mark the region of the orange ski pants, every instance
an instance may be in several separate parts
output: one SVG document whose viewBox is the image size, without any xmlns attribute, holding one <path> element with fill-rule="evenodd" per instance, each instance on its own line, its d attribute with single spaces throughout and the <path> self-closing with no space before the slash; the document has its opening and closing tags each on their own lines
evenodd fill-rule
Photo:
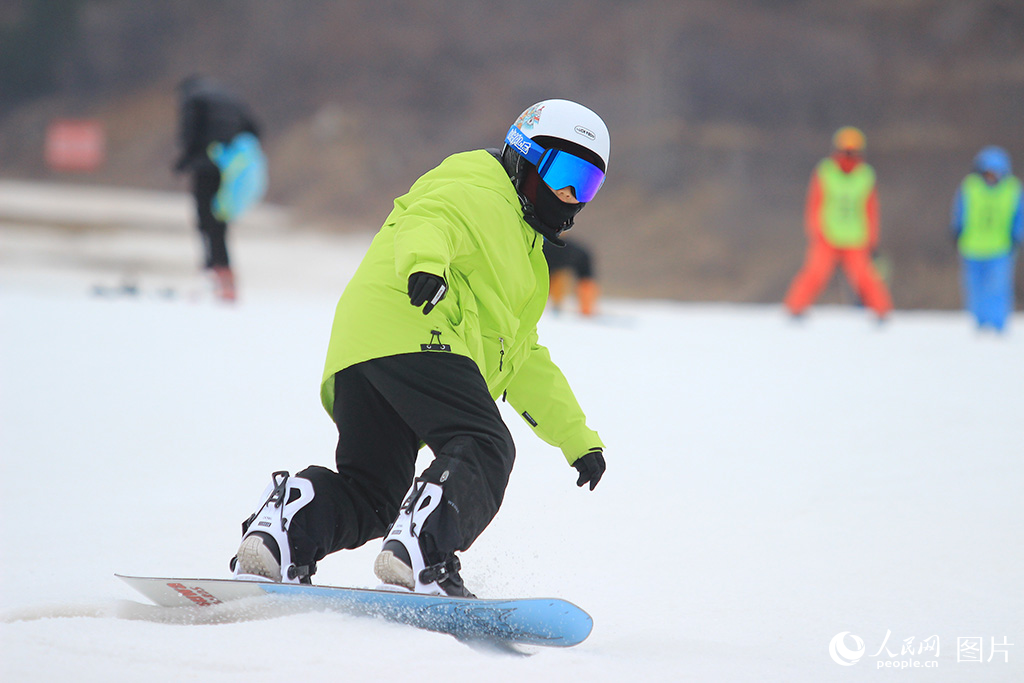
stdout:
<svg viewBox="0 0 1024 683">
<path fill-rule="evenodd" d="M 800 314 L 815 301 L 827 285 L 833 274 L 837 264 L 841 265 L 848 280 L 860 300 L 880 317 L 884 317 L 893 309 L 889 291 L 873 265 L 869 251 L 865 249 L 838 249 L 819 240 L 809 245 L 803 267 L 794 279 L 784 299 L 785 306 L 794 315 Z"/>
</svg>

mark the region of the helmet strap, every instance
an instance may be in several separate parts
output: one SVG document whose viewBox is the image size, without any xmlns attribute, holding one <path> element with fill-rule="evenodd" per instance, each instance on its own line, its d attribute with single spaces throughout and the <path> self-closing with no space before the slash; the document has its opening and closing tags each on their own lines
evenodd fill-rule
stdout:
<svg viewBox="0 0 1024 683">
<path fill-rule="evenodd" d="M 561 233 L 573 227 L 575 215 L 584 207 L 586 203 L 569 204 L 561 201 L 547 185 L 541 181 L 534 167 L 524 163 L 525 168 L 519 189 L 520 200 L 523 206 L 524 220 L 547 239 L 558 246 L 563 246 L 564 242 L 560 238 Z"/>
</svg>

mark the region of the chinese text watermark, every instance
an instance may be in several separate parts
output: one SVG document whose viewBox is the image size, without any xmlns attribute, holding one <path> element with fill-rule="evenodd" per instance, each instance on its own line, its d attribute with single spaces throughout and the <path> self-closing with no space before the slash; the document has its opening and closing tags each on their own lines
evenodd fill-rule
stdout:
<svg viewBox="0 0 1024 683">
<path fill-rule="evenodd" d="M 938 668 L 942 649 L 939 635 L 935 634 L 920 639 L 915 636 L 893 639 L 891 630 L 887 629 L 874 654 L 867 654 L 869 648 L 861 637 L 846 630 L 837 634 L 829 642 L 829 654 L 832 660 L 841 666 L 852 666 L 864 659 L 874 660 L 873 665 L 876 669 L 887 668 L 903 669 L 908 668 Z M 999 640 L 994 636 L 969 636 L 956 638 L 956 662 L 984 664 L 994 662 L 1008 664 L 1010 660 L 1011 648 L 1015 645 L 1004 635 Z"/>
</svg>

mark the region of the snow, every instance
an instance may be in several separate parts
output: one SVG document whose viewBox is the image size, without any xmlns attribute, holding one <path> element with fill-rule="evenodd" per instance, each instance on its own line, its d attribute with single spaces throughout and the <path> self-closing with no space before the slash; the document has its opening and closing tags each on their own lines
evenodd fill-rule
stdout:
<svg viewBox="0 0 1024 683">
<path fill-rule="evenodd" d="M 274 470 L 333 463 L 334 427 L 318 403 L 318 386 L 335 300 L 368 244 L 369 234 L 339 237 L 293 225 L 280 210 L 232 228 L 242 299 L 233 307 L 211 301 L 193 275 L 197 246 L 180 198 L 97 190 L 87 196 L 110 210 L 68 227 L 80 197 L 62 187 L 0 185 L 0 422 L 2 545 L 0 596 L 0 679 L 7 681 L 350 681 L 364 680 L 619 681 L 1015 681 L 1024 679 L 1022 452 L 1024 448 L 1024 315 L 1004 338 L 978 334 L 963 313 L 898 311 L 881 327 L 862 310 L 818 307 L 801 323 L 790 322 L 779 307 L 607 300 L 600 320 L 546 313 L 540 332 L 607 445 L 608 472 L 594 492 L 575 488 L 575 471 L 504 404 L 519 451 L 502 511 L 462 559 L 467 584 L 483 597 L 559 596 L 583 606 L 596 620 L 591 638 L 572 650 L 525 648 L 528 658 L 475 650 L 451 638 L 367 618 L 284 608 L 168 611 L 148 605 L 113 573 L 226 577 L 240 529 Z M 373 544 L 326 558 L 316 578 L 323 584 L 372 586 Z M 862 639 L 864 653 L 853 666 L 839 666 L 829 655 L 830 641 L 844 631 Z M 141 283 L 138 297 L 92 297 L 92 284 Z M 965 637 L 981 637 L 983 662 L 956 661 Z M 153 294 L 165 286 L 177 289 L 173 300 Z M 931 638 L 940 652 L 919 650 Z"/>
</svg>

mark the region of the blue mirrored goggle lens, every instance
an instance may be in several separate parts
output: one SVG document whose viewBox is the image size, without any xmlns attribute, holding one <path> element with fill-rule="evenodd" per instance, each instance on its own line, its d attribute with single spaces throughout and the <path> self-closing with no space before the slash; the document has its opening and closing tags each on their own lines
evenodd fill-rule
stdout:
<svg viewBox="0 0 1024 683">
<path fill-rule="evenodd" d="M 538 173 L 543 181 L 554 190 L 572 186 L 577 201 L 588 202 L 594 198 L 604 182 L 605 173 L 592 164 L 567 152 L 552 149 L 545 151 L 538 166 Z"/>
<path fill-rule="evenodd" d="M 531 163 L 537 167 L 540 176 L 548 186 L 555 190 L 572 187 L 577 200 L 581 202 L 590 202 L 602 185 L 605 173 L 594 165 L 567 152 L 559 150 L 546 150 L 513 125 L 506 135 L 505 142 L 513 147 Z"/>
</svg>

